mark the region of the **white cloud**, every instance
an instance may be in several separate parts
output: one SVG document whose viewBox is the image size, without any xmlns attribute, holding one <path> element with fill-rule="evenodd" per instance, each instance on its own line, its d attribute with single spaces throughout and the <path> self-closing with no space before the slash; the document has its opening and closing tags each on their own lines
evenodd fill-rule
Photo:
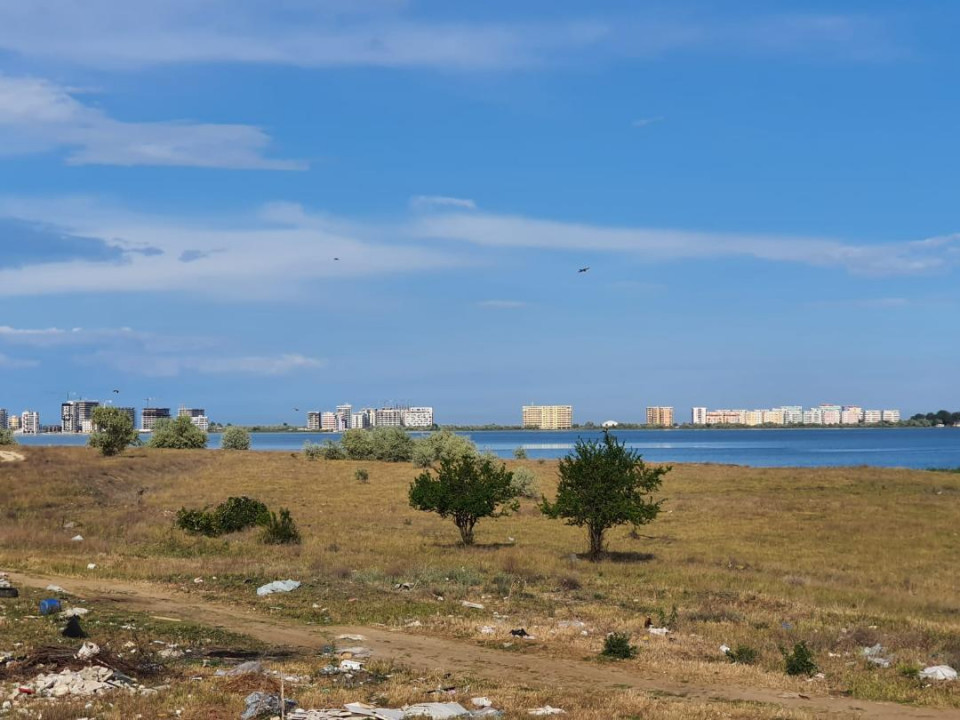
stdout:
<svg viewBox="0 0 960 720">
<path fill-rule="evenodd" d="M 296 372 L 322 369 L 327 365 L 326 360 L 297 354 L 285 354 L 273 356 L 251 355 L 209 354 L 181 355 L 114 351 L 99 351 L 77 359 L 82 362 L 110 367 L 123 373 L 151 377 L 176 377 L 182 374 L 199 375 L 273 376 L 288 375 Z"/>
<path fill-rule="evenodd" d="M 0 368 L 9 369 L 19 369 L 35 367 L 39 365 L 38 361 L 12 358 L 0 352 Z"/>
<path fill-rule="evenodd" d="M 433 209 L 438 207 L 442 207 L 475 210 L 477 206 L 474 200 L 445 196 L 436 196 L 420 195 L 412 198 L 410 203 L 412 208 L 419 209 Z"/>
<path fill-rule="evenodd" d="M 146 245 L 163 251 L 155 254 L 129 254 L 123 263 L 76 260 L 35 264 L 0 270 L 0 297 L 71 293 L 182 291 L 198 294 L 249 300 L 270 297 L 301 297 L 308 283 L 320 280 L 345 279 L 443 269 L 464 264 L 464 253 L 412 243 L 397 244 L 381 239 L 383 230 L 306 214 L 300 207 L 288 204 L 273 205 L 267 212 L 255 217 L 232 217 L 210 221 L 186 221 L 141 215 L 81 200 L 51 201 L 0 198 L 0 216 L 52 226 L 67 234 L 103 239 L 107 244 L 125 249 Z"/>
<path fill-rule="evenodd" d="M 0 73 L 0 155 L 67 149 L 67 163 L 77 165 L 92 164 L 130 166 L 139 165 L 278 170 L 304 169 L 303 163 L 266 158 L 263 154 L 270 144 L 270 137 L 260 129 L 249 125 L 211 124 L 180 122 L 124 122 L 112 118 L 100 110 L 80 102 L 70 90 L 43 79 L 31 77 L 13 77 Z"/>
<path fill-rule="evenodd" d="M 254 63 L 317 67 L 369 66 L 466 70 L 499 70 L 561 62 L 582 58 L 651 58 L 678 51 L 703 49 L 731 54 L 754 53 L 822 58 L 872 59 L 889 55 L 891 43 L 881 23 L 868 17 L 834 14 L 778 14 L 758 16 L 641 10 L 613 14 L 592 8 L 590 17 L 533 17 L 517 20 L 430 20 L 410 2 L 305 0 L 246 0 L 240 3 L 229 0 L 7 0 L 0 3 L 0 49 L 27 58 L 125 70 L 139 66 L 169 63 Z"/>
<path fill-rule="evenodd" d="M 661 122 L 666 118 L 659 116 L 654 117 L 649 117 L 641 118 L 637 119 L 632 122 L 632 126 L 639 129 Z"/>
<path fill-rule="evenodd" d="M 524 307 L 528 304 L 524 301 L 510 300 L 487 300 L 477 303 L 479 307 L 491 309 L 516 309 Z"/>
<path fill-rule="evenodd" d="M 729 257 L 750 257 L 767 261 L 800 263 L 813 266 L 842 268 L 854 273 L 870 275 L 912 275 L 945 270 L 960 264 L 960 234 L 913 242 L 854 244 L 832 239 L 739 233 L 727 233 L 648 228 L 620 228 L 491 214 L 435 214 L 417 219 L 414 231 L 416 235 L 493 247 L 514 247 L 626 253 L 651 261 L 667 261 Z"/>
</svg>

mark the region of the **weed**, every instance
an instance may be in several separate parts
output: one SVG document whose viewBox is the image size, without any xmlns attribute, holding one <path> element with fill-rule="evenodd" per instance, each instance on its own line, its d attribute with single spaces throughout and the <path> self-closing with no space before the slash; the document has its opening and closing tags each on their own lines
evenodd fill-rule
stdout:
<svg viewBox="0 0 960 720">
<path fill-rule="evenodd" d="M 198 534 L 210 537 L 217 537 L 224 534 L 237 532 L 253 526 L 266 524 L 270 516 L 265 503 L 243 496 L 229 498 L 211 511 L 182 508 L 177 512 L 176 526 L 192 534 Z"/>
<path fill-rule="evenodd" d="M 291 516 L 289 509 L 281 509 L 279 515 L 271 512 L 268 521 L 265 526 L 261 537 L 261 541 L 266 544 L 300 544 L 301 540 L 301 536 Z"/>
<path fill-rule="evenodd" d="M 740 644 L 735 649 L 726 651 L 726 655 L 731 662 L 737 664 L 754 665 L 758 658 L 758 651 L 750 646 Z"/>
<path fill-rule="evenodd" d="M 784 656 L 786 673 L 791 676 L 804 675 L 812 676 L 817 672 L 818 668 L 814 660 L 812 652 L 808 649 L 805 642 L 802 641 L 795 644 L 792 652 L 788 652 L 781 647 L 781 651 Z"/>
<path fill-rule="evenodd" d="M 621 632 L 615 632 L 608 635 L 605 639 L 603 648 L 601 652 L 601 656 L 613 659 L 630 659 L 637 655 L 638 650 L 636 646 L 630 644 L 630 634 Z"/>
<path fill-rule="evenodd" d="M 357 468 L 354 473 L 354 477 L 358 482 L 363 483 L 369 483 L 369 471 L 365 468 Z"/>
</svg>

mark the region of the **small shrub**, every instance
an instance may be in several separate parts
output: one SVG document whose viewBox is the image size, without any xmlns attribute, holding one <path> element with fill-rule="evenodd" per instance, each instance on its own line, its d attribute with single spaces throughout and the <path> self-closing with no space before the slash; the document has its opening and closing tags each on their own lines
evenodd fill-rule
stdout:
<svg viewBox="0 0 960 720">
<path fill-rule="evenodd" d="M 922 667 L 915 664 L 903 664 L 896 667 L 900 675 L 905 678 L 914 680 L 918 680 Z"/>
<path fill-rule="evenodd" d="M 176 526 L 192 534 L 204 535 L 208 537 L 217 537 L 223 534 L 237 532 L 258 525 L 265 525 L 270 515 L 265 503 L 243 496 L 241 497 L 231 497 L 211 510 L 201 510 L 182 508 L 177 512 Z"/>
<path fill-rule="evenodd" d="M 656 612 L 657 616 L 658 627 L 676 628 L 678 621 L 678 613 L 677 606 L 673 605 L 669 614 L 668 614 L 661 608 L 657 608 Z"/>
<path fill-rule="evenodd" d="M 528 499 L 539 499 L 541 495 L 536 475 L 529 468 L 521 467 L 514 470 L 512 484 L 516 492 L 521 496 Z"/>
<path fill-rule="evenodd" d="M 0 428 L 0 446 L 12 446 L 18 444 L 13 431 L 5 428 Z"/>
<path fill-rule="evenodd" d="M 513 455 L 515 459 L 520 460 L 526 460 L 528 457 L 526 450 L 522 446 L 515 449 Z"/>
<path fill-rule="evenodd" d="M 231 426 L 224 431 L 221 440 L 221 448 L 225 450 L 249 450 L 251 445 L 251 440 L 249 432 L 241 427 Z"/>
<path fill-rule="evenodd" d="M 301 535 L 292 518 L 289 510 L 281 508 L 279 515 L 271 512 L 261 536 L 261 541 L 265 544 L 300 544 L 301 540 Z"/>
<path fill-rule="evenodd" d="M 613 659 L 629 659 L 635 657 L 638 651 L 636 646 L 630 644 L 630 635 L 627 633 L 615 632 L 610 634 L 605 638 L 603 650 L 601 652 L 601 656 Z"/>
<path fill-rule="evenodd" d="M 738 664 L 751 665 L 755 664 L 758 658 L 758 651 L 750 646 L 743 645 L 739 645 L 734 649 L 725 651 L 727 658 L 733 663 Z"/>
<path fill-rule="evenodd" d="M 307 441 L 304 445 L 302 451 L 305 458 L 309 460 L 316 460 L 320 459 L 333 460 L 339 460 L 346 459 L 347 455 L 345 450 L 339 443 L 328 441 L 321 444 Z"/>
<path fill-rule="evenodd" d="M 177 512 L 176 519 L 176 525 L 188 533 L 210 537 L 215 537 L 220 534 L 214 522 L 213 514 L 204 510 L 188 509 L 183 507 Z"/>
<path fill-rule="evenodd" d="M 580 581 L 576 576 L 564 576 L 559 579 L 559 588 L 566 591 L 574 591 L 579 590 L 583 587 Z"/>
<path fill-rule="evenodd" d="M 786 673 L 793 676 L 804 675 L 812 676 L 816 673 L 818 669 L 813 657 L 812 653 L 807 647 L 805 642 L 801 641 L 795 645 L 793 651 L 789 653 L 780 648 L 784 656 Z"/>
<path fill-rule="evenodd" d="M 367 469 L 363 468 L 357 468 L 355 471 L 354 476 L 357 481 L 361 483 L 369 483 L 369 473 Z"/>
</svg>

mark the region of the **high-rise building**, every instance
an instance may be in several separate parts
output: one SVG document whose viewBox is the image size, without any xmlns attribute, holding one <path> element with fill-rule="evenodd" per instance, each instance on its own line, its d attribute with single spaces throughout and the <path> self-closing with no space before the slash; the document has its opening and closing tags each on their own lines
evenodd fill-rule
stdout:
<svg viewBox="0 0 960 720">
<path fill-rule="evenodd" d="M 158 421 L 172 418 L 170 408 L 150 408 L 144 407 L 141 412 L 142 430 L 147 431 L 152 431 Z"/>
<path fill-rule="evenodd" d="M 821 423 L 824 425 L 838 425 L 841 423 L 842 415 L 842 407 L 838 405 L 822 404 L 820 405 L 821 417 Z"/>
<path fill-rule="evenodd" d="M 413 428 L 431 428 L 434 424 L 434 412 L 432 407 L 410 407 L 403 410 L 403 426 Z"/>
<path fill-rule="evenodd" d="M 15 431 L 19 431 L 21 424 L 21 419 L 19 415 L 13 414 L 15 415 L 9 415 L 7 421 L 7 429 Z"/>
<path fill-rule="evenodd" d="M 782 413 L 784 424 L 801 424 L 804 422 L 802 406 L 782 406 L 780 409 Z"/>
<path fill-rule="evenodd" d="M 344 431 L 351 428 L 352 405 L 348 404 L 342 404 L 337 406 L 335 414 L 336 418 L 336 431 Z"/>
<path fill-rule="evenodd" d="M 889 423 L 896 423 L 900 422 L 901 416 L 899 409 L 887 409 L 882 411 L 882 422 Z"/>
<path fill-rule="evenodd" d="M 808 425 L 822 425 L 823 423 L 822 409 L 814 407 L 808 409 L 803 412 L 803 424 Z"/>
<path fill-rule="evenodd" d="M 522 407 L 522 423 L 524 428 L 531 428 L 545 430 L 566 430 L 572 428 L 573 410 L 572 405 L 530 405 Z"/>
<path fill-rule="evenodd" d="M 784 414 L 782 409 L 765 409 L 761 411 L 761 423 L 765 425 L 784 425 Z"/>
<path fill-rule="evenodd" d="M 66 433 L 72 433 L 91 432 L 92 428 L 92 415 L 93 411 L 101 403 L 94 401 L 79 400 L 66 402 L 61 404 L 61 432 Z"/>
<path fill-rule="evenodd" d="M 324 431 L 332 432 L 337 430 L 337 418 L 334 412 L 322 412 L 320 416 L 321 430 Z"/>
<path fill-rule="evenodd" d="M 646 425 L 664 427 L 672 427 L 674 423 L 674 408 L 665 406 L 652 406 L 646 408 Z"/>
<path fill-rule="evenodd" d="M 707 407 L 693 407 L 691 411 L 691 420 L 693 425 L 705 425 L 707 422 Z"/>
<path fill-rule="evenodd" d="M 351 414 L 350 425 L 351 429 L 365 429 L 369 427 L 369 422 L 367 414 L 362 411 Z"/>
<path fill-rule="evenodd" d="M 403 410 L 400 408 L 381 408 L 376 410 L 375 417 L 375 425 L 378 427 L 402 427 L 403 423 Z"/>
<path fill-rule="evenodd" d="M 321 413 L 318 411 L 309 411 L 307 414 L 307 431 L 319 431 L 321 428 Z"/>
<path fill-rule="evenodd" d="M 855 406 L 843 406 L 841 413 L 841 424 L 846 425 L 859 425 L 864 419 L 864 412 L 862 408 Z"/>
<path fill-rule="evenodd" d="M 744 423 L 745 425 L 753 427 L 760 425 L 763 421 L 763 410 L 749 410 L 745 412 Z"/>
<path fill-rule="evenodd" d="M 181 405 L 178 411 L 178 417 L 189 417 L 192 424 L 199 428 L 202 432 L 207 432 L 209 428 L 209 420 L 204 408 L 188 408 Z"/>
<path fill-rule="evenodd" d="M 35 411 L 31 411 L 27 410 L 22 413 L 20 417 L 20 431 L 24 434 L 39 434 L 40 422 L 39 413 Z"/>
<path fill-rule="evenodd" d="M 0 429 L 8 429 L 8 416 L 6 408 L 0 408 Z"/>
<path fill-rule="evenodd" d="M 882 422 L 882 410 L 868 410 L 863 411 L 863 424 L 878 424 Z"/>
</svg>

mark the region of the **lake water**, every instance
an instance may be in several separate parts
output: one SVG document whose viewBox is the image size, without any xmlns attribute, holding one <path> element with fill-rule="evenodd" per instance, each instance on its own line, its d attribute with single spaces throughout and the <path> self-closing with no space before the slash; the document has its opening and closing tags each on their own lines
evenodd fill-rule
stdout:
<svg viewBox="0 0 960 720">
<path fill-rule="evenodd" d="M 818 429 L 687 430 L 623 430 L 615 433 L 617 437 L 642 454 L 645 460 L 653 462 L 723 463 L 761 467 L 868 466 L 924 468 L 937 467 L 960 468 L 960 428 L 886 428 L 864 429 L 825 428 Z M 602 435 L 599 431 L 480 431 L 459 433 L 469 437 L 483 450 L 490 451 L 504 458 L 511 457 L 516 448 L 523 447 L 530 458 L 559 458 L 570 452 L 578 438 L 595 439 Z M 319 443 L 340 438 L 337 433 L 261 433 L 252 435 L 253 450 L 297 452 L 308 441 Z M 24 445 L 84 445 L 86 436 L 41 435 L 34 437 L 17 436 Z M 220 436 L 215 434 L 210 436 L 210 448 L 219 448 Z"/>
</svg>

